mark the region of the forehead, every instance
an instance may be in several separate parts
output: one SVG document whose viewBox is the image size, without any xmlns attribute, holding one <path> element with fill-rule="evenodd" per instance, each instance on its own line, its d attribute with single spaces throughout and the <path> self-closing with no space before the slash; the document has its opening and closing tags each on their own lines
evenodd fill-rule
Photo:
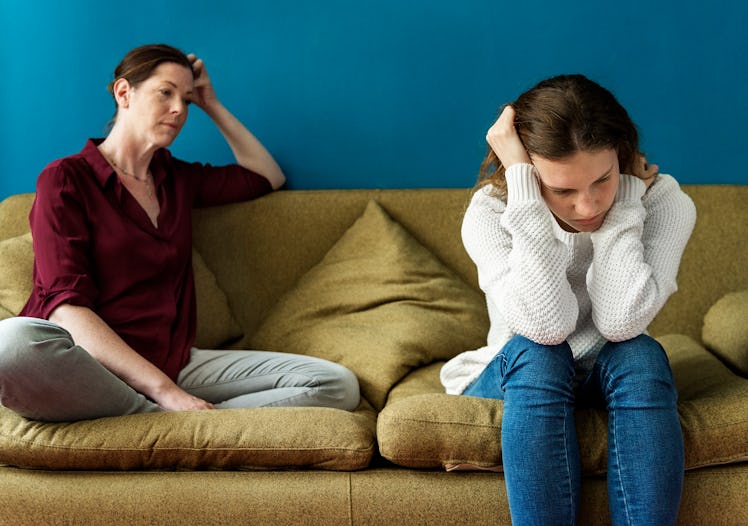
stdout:
<svg viewBox="0 0 748 526">
<path fill-rule="evenodd" d="M 570 156 L 560 160 L 551 160 L 533 155 L 532 160 L 543 182 L 550 186 L 565 188 L 570 188 L 591 183 L 612 171 L 617 171 L 618 165 L 617 152 L 613 149 L 606 149 L 591 152 L 579 151 Z"/>
<path fill-rule="evenodd" d="M 161 64 L 154 69 L 152 74 L 147 81 L 156 83 L 161 82 L 167 82 L 172 84 L 185 91 L 191 91 L 193 86 L 193 75 L 191 70 L 182 65 L 170 62 L 166 62 Z"/>
</svg>

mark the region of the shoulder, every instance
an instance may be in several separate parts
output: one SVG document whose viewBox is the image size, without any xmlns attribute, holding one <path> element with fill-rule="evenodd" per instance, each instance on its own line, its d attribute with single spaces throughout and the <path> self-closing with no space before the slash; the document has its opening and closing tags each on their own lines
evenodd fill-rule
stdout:
<svg viewBox="0 0 748 526">
<path fill-rule="evenodd" d="M 505 202 L 500 198 L 497 191 L 490 185 L 486 185 L 476 190 L 471 199 L 466 212 L 466 216 L 470 214 L 500 214 L 505 210 L 506 206 Z"/>
<path fill-rule="evenodd" d="M 79 178 L 90 175 L 91 171 L 90 167 L 81 154 L 77 154 L 55 160 L 47 165 L 42 171 L 37 180 L 37 193 L 51 193 L 53 194 L 68 191 L 75 187 Z"/>
<path fill-rule="evenodd" d="M 506 205 L 494 192 L 492 187 L 487 186 L 477 190 L 473 196 L 464 215 L 461 228 L 461 235 L 463 243 L 469 254 L 474 255 L 485 247 L 495 245 L 502 231 L 501 224 L 501 219 L 506 209 Z"/>
<path fill-rule="evenodd" d="M 98 150 L 97 144 L 103 139 L 88 139 L 82 150 L 75 154 L 58 159 L 48 164 L 39 175 L 37 182 L 37 191 L 48 189 L 69 190 L 84 184 L 94 184 L 97 180 L 102 187 L 114 173 L 106 160 Z"/>
<path fill-rule="evenodd" d="M 499 223 L 502 215 L 506 208 L 506 204 L 496 195 L 491 185 L 480 188 L 476 191 L 472 197 L 463 217 L 463 233 L 473 231 L 485 229 L 495 229 Z"/>
<path fill-rule="evenodd" d="M 684 192 L 675 178 L 667 174 L 659 174 L 654 182 L 642 198 L 642 202 L 647 211 L 663 208 L 679 211 L 682 214 L 695 217 L 695 205 L 689 196 Z"/>
</svg>

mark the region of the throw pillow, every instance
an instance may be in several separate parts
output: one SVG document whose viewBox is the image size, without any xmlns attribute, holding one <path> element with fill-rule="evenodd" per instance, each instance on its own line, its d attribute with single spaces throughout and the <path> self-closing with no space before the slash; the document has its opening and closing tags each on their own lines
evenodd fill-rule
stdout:
<svg viewBox="0 0 748 526">
<path fill-rule="evenodd" d="M 31 293 L 33 286 L 32 276 L 34 259 L 33 254 L 32 238 L 30 232 L 19 236 L 0 241 L 0 319 L 8 318 L 16 315 L 23 308 Z"/>
<path fill-rule="evenodd" d="M 702 340 L 710 349 L 729 365 L 744 374 L 748 376 L 748 323 L 748 289 L 737 292 L 729 293 L 716 302 L 705 315 L 702 333 Z"/>
<path fill-rule="evenodd" d="M 388 391 L 412 369 L 435 361 L 448 359 L 461 352 L 484 345 L 488 323 L 483 294 L 468 285 L 438 260 L 375 202 L 371 200 L 362 215 L 343 235 L 316 266 L 311 269 L 274 306 L 251 339 L 252 348 L 316 356 L 345 365 L 358 376 L 363 396 L 379 410 L 383 407 Z"/>
<path fill-rule="evenodd" d="M 225 293 L 219 286 L 215 276 L 209 268 L 198 251 L 193 248 L 192 258 L 197 306 L 197 321 L 196 336 L 194 345 L 199 348 L 206 349 L 220 349 L 226 342 L 242 337 L 242 330 L 232 313 Z"/>
<path fill-rule="evenodd" d="M 241 329 L 232 315 L 225 293 L 219 287 L 214 276 L 198 252 L 193 249 L 193 265 L 197 303 L 197 329 L 195 345 L 200 348 L 213 349 L 228 341 L 242 336 Z M 0 319 L 16 316 L 24 306 L 33 289 L 33 268 L 34 258 L 31 232 L 22 235 L 0 241 Z"/>
</svg>

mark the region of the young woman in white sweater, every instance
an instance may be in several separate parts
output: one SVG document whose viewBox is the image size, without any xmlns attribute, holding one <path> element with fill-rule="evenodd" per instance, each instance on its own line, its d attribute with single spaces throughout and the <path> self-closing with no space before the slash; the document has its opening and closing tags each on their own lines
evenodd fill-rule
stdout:
<svg viewBox="0 0 748 526">
<path fill-rule="evenodd" d="M 490 148 L 481 168 L 478 187 L 465 214 L 462 231 L 464 246 L 477 267 L 480 286 L 484 290 L 491 324 L 485 348 L 460 354 L 442 368 L 441 379 L 448 393 L 503 399 L 504 411 L 501 434 L 504 472 L 513 524 L 575 524 L 580 492 L 580 463 L 573 409 L 581 405 L 603 408 L 608 411 L 608 492 L 613 524 L 673 524 L 677 516 L 683 480 L 684 454 L 672 374 L 664 350 L 645 330 L 675 289 L 680 259 L 695 222 L 695 206 L 671 176 L 662 174 L 639 153 L 638 133 L 627 113 L 608 90 L 578 74 L 547 79 L 508 104 L 486 136 Z"/>
</svg>

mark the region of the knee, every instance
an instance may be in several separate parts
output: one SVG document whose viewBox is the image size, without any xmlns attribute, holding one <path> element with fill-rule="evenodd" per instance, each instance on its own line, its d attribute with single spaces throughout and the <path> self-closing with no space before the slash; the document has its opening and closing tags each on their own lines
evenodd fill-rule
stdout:
<svg viewBox="0 0 748 526">
<path fill-rule="evenodd" d="M 67 331 L 48 321 L 36 318 L 20 317 L 15 317 L 0 321 L 0 373 L 8 372 L 19 373 L 30 367 L 34 371 L 38 366 L 38 361 L 42 356 L 37 352 L 29 352 L 39 349 L 40 345 L 46 344 L 68 348 L 73 345 L 72 339 Z"/>
<path fill-rule="evenodd" d="M 329 407 L 351 411 L 357 408 L 360 402 L 360 392 L 358 379 L 354 373 L 347 368 L 337 363 L 330 362 L 321 378 L 320 387 L 320 394 L 323 399 L 323 404 Z"/>
<path fill-rule="evenodd" d="M 664 403 L 675 406 L 677 395 L 673 377 L 668 358 L 662 346 L 654 339 L 646 335 L 641 335 L 633 339 L 621 342 L 610 342 L 604 346 L 598 358 L 597 365 L 602 368 L 606 384 L 608 395 L 612 397 L 621 396 L 626 396 L 637 399 L 642 402 L 656 402 L 660 405 Z"/>
<path fill-rule="evenodd" d="M 620 342 L 609 342 L 602 348 L 597 361 L 610 372 L 619 375 L 627 375 L 631 374 L 657 378 L 671 379 L 672 375 L 668 358 L 662 346 L 655 340 L 647 335 L 641 335 L 635 338 Z"/>
<path fill-rule="evenodd" d="M 536 386 L 543 388 L 553 386 L 559 389 L 565 395 L 572 391 L 574 376 L 574 359 L 570 346 L 566 342 L 556 345 L 545 345 L 534 342 L 522 336 L 516 335 L 508 342 L 501 351 L 504 355 L 505 360 L 504 383 L 503 387 L 510 390 L 513 384 L 527 387 Z"/>
</svg>

